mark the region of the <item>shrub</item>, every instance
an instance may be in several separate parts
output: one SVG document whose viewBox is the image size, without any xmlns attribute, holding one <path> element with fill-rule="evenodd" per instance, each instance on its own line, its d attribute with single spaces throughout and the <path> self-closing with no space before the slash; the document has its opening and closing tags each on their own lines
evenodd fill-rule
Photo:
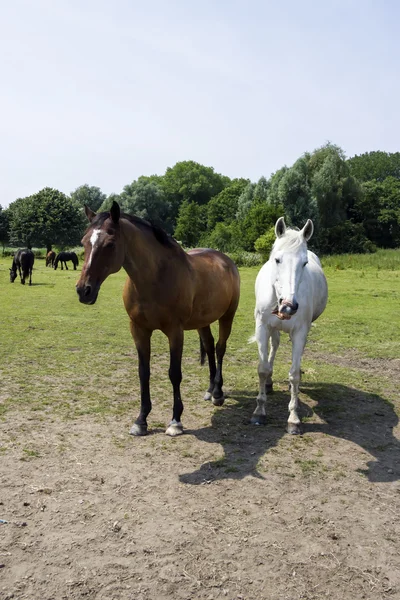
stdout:
<svg viewBox="0 0 400 600">
<path fill-rule="evenodd" d="M 259 237 L 254 244 L 256 252 L 260 253 L 265 261 L 268 260 L 270 254 L 274 243 L 276 238 L 275 233 L 275 228 L 271 227 L 268 231 Z"/>
</svg>

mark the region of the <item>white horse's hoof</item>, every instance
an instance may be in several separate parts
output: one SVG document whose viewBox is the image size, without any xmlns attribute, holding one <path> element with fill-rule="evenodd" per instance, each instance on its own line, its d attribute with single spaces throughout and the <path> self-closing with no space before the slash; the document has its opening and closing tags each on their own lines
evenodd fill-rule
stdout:
<svg viewBox="0 0 400 600">
<path fill-rule="evenodd" d="M 183 434 L 183 427 L 181 422 L 178 422 L 174 420 L 172 421 L 171 421 L 165 433 L 171 437 L 175 437 Z"/>
<path fill-rule="evenodd" d="M 212 397 L 212 394 L 211 393 L 207 391 L 204 396 L 204 400 L 206 401 L 210 401 Z"/>
<path fill-rule="evenodd" d="M 223 394 L 222 396 L 218 398 L 212 397 L 212 401 L 213 405 L 218 406 L 222 406 L 224 403 L 225 397 Z"/>
<path fill-rule="evenodd" d="M 302 433 L 302 431 L 301 424 L 292 423 L 288 423 L 287 428 L 287 432 L 292 435 L 301 435 Z"/>
</svg>

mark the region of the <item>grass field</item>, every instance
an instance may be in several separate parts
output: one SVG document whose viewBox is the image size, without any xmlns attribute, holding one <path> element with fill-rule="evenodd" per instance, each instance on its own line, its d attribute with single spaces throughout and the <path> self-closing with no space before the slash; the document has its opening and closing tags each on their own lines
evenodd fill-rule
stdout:
<svg viewBox="0 0 400 600">
<path fill-rule="evenodd" d="M 328 308 L 312 327 L 302 364 L 301 403 L 304 425 L 304 436 L 286 436 L 290 342 L 284 334 L 274 367 L 275 393 L 268 398 L 266 427 L 249 426 L 257 392 L 257 347 L 246 340 L 254 333 L 254 283 L 258 268 L 241 268 L 242 294 L 224 364 L 226 402 L 221 409 L 201 400 L 208 384 L 207 368 L 199 366 L 199 344 L 196 331 L 185 333 L 182 392 L 185 409 L 182 420 L 187 435 L 170 439 L 163 433 L 172 413 L 172 394 L 168 374 L 168 344 L 160 331 L 153 335 L 151 388 L 153 408 L 148 420 L 150 435 L 139 439 L 127 435 L 140 407 L 137 359 L 122 301 L 123 271 L 107 279 L 94 306 L 80 305 L 74 287 L 80 271 L 47 270 L 43 260 L 36 260 L 32 287 L 9 283 L 10 258 L 0 260 L 0 518 L 8 522 L 0 525 L 0 597 L 36 600 L 221 600 L 322 600 L 385 599 L 400 594 L 400 467 L 399 419 L 400 329 L 397 307 L 400 297 L 400 251 L 379 252 L 369 257 L 330 257 L 323 261 L 329 288 Z"/>
<path fill-rule="evenodd" d="M 36 260 L 32 287 L 20 286 L 18 279 L 12 286 L 8 279 L 9 259 L 0 261 L 0 297 L 2 321 L 2 342 L 0 350 L 1 377 L 9 392 L 2 397 L 1 412 L 16 404 L 25 410 L 49 409 L 62 411 L 67 418 L 85 412 L 115 412 L 132 411 L 132 402 L 138 400 L 138 383 L 136 375 L 136 357 L 121 296 L 126 274 L 122 271 L 104 282 L 97 304 L 91 307 L 80 305 L 74 288 L 79 272 L 46 269 L 42 260 Z M 324 315 L 311 328 L 304 364 L 306 368 L 314 353 L 344 355 L 350 351 L 359 358 L 394 359 L 400 356 L 400 319 L 396 317 L 400 294 L 400 270 L 393 270 L 393 260 L 381 262 L 390 265 L 390 271 L 375 263 L 368 269 L 364 261 L 360 270 L 350 259 L 351 268 L 336 268 L 343 260 L 329 258 L 330 266 L 325 267 L 329 285 L 329 302 Z M 228 349 L 225 366 L 225 378 L 231 389 L 256 390 L 256 346 L 247 344 L 248 337 L 253 334 L 254 282 L 258 269 L 245 269 L 241 270 L 241 299 Z M 196 332 L 187 332 L 185 336 L 183 397 L 198 394 L 197 387 L 206 388 L 207 371 L 198 367 L 198 340 Z M 157 331 L 153 337 L 152 359 L 159 372 L 155 383 L 157 392 L 170 399 L 170 386 L 167 374 L 167 339 Z M 283 341 L 276 363 L 276 377 L 284 380 L 288 370 L 290 345 L 286 335 L 281 337 Z M 321 367 L 323 380 L 329 383 L 338 379 L 338 365 L 328 361 Z M 371 377 L 369 392 L 381 387 L 379 378 Z M 344 369 L 341 375 L 344 384 L 354 380 Z"/>
</svg>

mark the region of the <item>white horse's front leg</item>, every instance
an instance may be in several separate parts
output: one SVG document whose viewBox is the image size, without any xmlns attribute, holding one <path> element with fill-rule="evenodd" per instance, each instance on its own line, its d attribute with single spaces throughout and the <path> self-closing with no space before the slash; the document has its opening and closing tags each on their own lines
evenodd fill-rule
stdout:
<svg viewBox="0 0 400 600">
<path fill-rule="evenodd" d="M 256 338 L 258 346 L 259 358 L 258 370 L 259 382 L 259 392 L 256 401 L 256 406 L 251 419 L 252 424 L 261 425 L 266 424 L 266 402 L 267 398 L 266 393 L 266 384 L 269 381 L 272 388 L 272 370 L 268 358 L 268 341 L 270 334 L 266 325 L 257 317 L 256 326 Z"/>
<path fill-rule="evenodd" d="M 299 395 L 300 371 L 301 360 L 305 345 L 307 336 L 306 332 L 300 331 L 292 334 L 292 363 L 289 375 L 291 398 L 288 409 L 289 409 L 288 427 L 287 428 L 289 434 L 301 434 L 301 421 L 298 414 L 299 404 L 298 393 Z"/>
</svg>

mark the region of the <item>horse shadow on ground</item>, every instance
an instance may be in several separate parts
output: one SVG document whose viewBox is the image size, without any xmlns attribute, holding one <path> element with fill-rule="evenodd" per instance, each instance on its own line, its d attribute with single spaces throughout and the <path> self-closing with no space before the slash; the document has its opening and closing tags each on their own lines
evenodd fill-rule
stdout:
<svg viewBox="0 0 400 600">
<path fill-rule="evenodd" d="M 393 434 L 393 428 L 398 424 L 398 417 L 392 405 L 379 395 L 367 393 L 341 384 L 315 383 L 308 383 L 301 386 L 301 393 L 305 393 L 316 404 L 312 407 L 300 401 L 303 424 L 303 434 L 323 433 L 334 437 L 352 442 L 367 451 L 375 459 L 368 462 L 366 470 L 358 470 L 372 482 L 391 482 L 400 478 L 400 442 Z M 249 475 L 260 478 L 264 478 L 258 471 L 257 465 L 260 458 L 277 445 L 282 437 L 286 435 L 287 408 L 290 397 L 289 391 L 278 391 L 267 397 L 267 426 L 250 425 L 250 419 L 255 406 L 256 393 L 246 390 L 233 392 L 224 406 L 213 414 L 210 426 L 195 430 L 186 430 L 186 435 L 192 435 L 202 441 L 221 444 L 224 452 L 224 457 L 204 464 L 196 471 L 179 475 L 180 482 L 196 485 L 222 479 L 241 479 Z M 313 415 L 317 416 L 320 422 L 309 422 Z"/>
</svg>

